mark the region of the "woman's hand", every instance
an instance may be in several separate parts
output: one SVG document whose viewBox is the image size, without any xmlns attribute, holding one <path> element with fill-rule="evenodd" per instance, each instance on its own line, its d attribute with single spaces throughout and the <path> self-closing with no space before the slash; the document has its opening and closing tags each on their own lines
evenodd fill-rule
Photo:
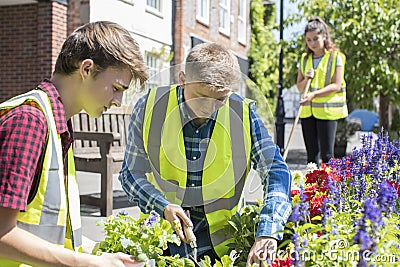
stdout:
<svg viewBox="0 0 400 267">
<path fill-rule="evenodd" d="M 315 74 L 315 70 L 314 69 L 310 69 L 306 72 L 305 77 L 309 79 L 313 79 Z"/>
<path fill-rule="evenodd" d="M 299 102 L 300 105 L 303 105 L 311 102 L 315 97 L 315 93 L 313 92 L 306 94 Z"/>
</svg>

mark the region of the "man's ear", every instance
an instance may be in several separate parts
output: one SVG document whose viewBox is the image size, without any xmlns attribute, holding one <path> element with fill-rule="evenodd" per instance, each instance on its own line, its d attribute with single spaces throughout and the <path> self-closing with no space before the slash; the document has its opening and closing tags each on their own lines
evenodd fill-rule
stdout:
<svg viewBox="0 0 400 267">
<path fill-rule="evenodd" d="M 186 80 L 185 73 L 182 71 L 181 70 L 178 74 L 178 79 L 181 87 L 184 88 L 185 80 Z"/>
<path fill-rule="evenodd" d="M 89 75 L 91 71 L 92 71 L 94 67 L 94 63 L 92 59 L 85 59 L 81 62 L 80 67 L 80 74 L 82 78 L 82 79 L 86 79 Z"/>
</svg>

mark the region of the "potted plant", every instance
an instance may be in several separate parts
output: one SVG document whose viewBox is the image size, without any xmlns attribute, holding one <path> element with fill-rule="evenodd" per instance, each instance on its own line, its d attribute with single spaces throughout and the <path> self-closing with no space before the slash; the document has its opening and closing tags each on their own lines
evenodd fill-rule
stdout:
<svg viewBox="0 0 400 267">
<path fill-rule="evenodd" d="M 348 119 L 342 119 L 338 121 L 338 122 L 335 139 L 334 154 L 335 158 L 340 158 L 346 155 L 346 151 L 347 147 L 348 139 L 361 129 L 361 122 L 357 119 L 350 119 L 346 118 Z"/>
</svg>

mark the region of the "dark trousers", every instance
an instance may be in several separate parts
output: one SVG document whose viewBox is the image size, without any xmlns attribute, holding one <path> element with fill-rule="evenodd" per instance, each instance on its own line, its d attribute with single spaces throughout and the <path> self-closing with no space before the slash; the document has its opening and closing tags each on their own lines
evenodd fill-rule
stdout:
<svg viewBox="0 0 400 267">
<path fill-rule="evenodd" d="M 304 140 L 307 152 L 307 163 L 314 162 L 319 166 L 319 157 L 321 157 L 323 163 L 327 163 L 330 159 L 334 157 L 334 146 L 337 124 L 337 120 L 325 120 L 317 119 L 312 116 L 312 117 L 301 119 L 301 123 L 303 135 Z"/>
</svg>

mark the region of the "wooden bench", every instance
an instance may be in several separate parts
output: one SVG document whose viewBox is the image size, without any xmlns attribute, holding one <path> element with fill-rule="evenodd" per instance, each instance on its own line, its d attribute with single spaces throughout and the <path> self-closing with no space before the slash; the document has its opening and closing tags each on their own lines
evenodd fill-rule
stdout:
<svg viewBox="0 0 400 267">
<path fill-rule="evenodd" d="M 98 118 L 93 118 L 83 112 L 73 116 L 72 120 L 74 131 L 74 150 L 76 169 L 78 171 L 92 172 L 101 174 L 101 190 L 99 194 L 81 195 L 81 203 L 84 204 L 100 207 L 101 216 L 107 216 L 111 215 L 117 197 L 119 198 L 118 204 L 129 206 L 127 198 L 124 193 L 114 196 L 119 193 L 113 191 L 113 174 L 116 174 L 121 169 L 128 132 L 128 127 L 130 116 L 127 106 L 113 107 Z"/>
</svg>

